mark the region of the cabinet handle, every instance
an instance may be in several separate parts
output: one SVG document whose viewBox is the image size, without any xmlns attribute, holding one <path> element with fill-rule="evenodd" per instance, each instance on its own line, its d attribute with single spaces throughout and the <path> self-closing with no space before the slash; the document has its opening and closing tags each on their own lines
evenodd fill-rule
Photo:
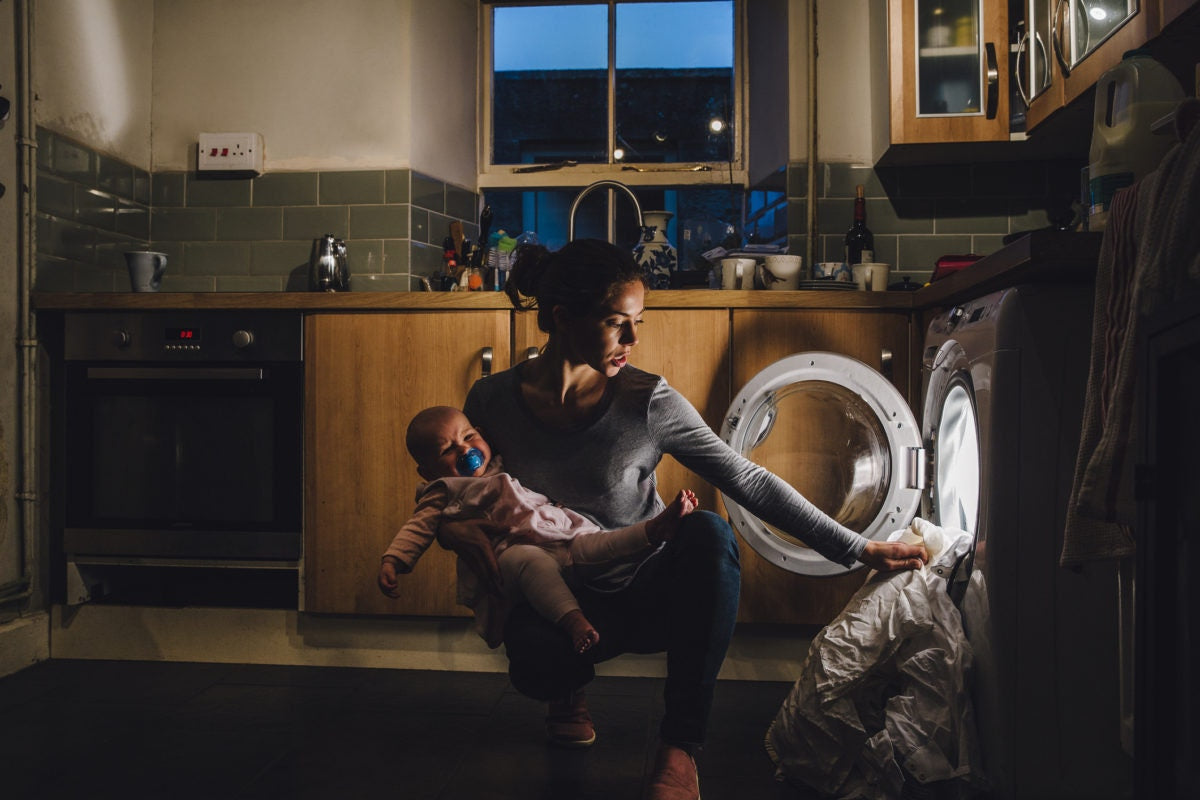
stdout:
<svg viewBox="0 0 1200 800">
<path fill-rule="evenodd" d="M 1031 100 L 1051 86 L 1051 78 L 1049 54 L 1040 33 L 1035 33 L 1032 43 L 1030 47 L 1031 57 L 1034 52 L 1034 45 L 1040 54 L 1041 73 L 1039 82 L 1036 87 L 1031 84 L 1034 77 L 1031 73 L 1031 83 L 1030 90 Z"/>
<path fill-rule="evenodd" d="M 880 373 L 890 381 L 893 379 L 893 352 L 887 348 L 882 348 L 880 356 Z"/>
<path fill-rule="evenodd" d="M 525 351 L 525 360 L 533 359 L 538 357 L 540 353 L 539 348 L 530 346 Z"/>
<path fill-rule="evenodd" d="M 1021 59 L 1026 49 L 1026 46 L 1030 39 L 1029 33 L 1025 32 L 1021 37 L 1018 43 L 1015 58 L 1015 78 L 1018 92 L 1025 106 L 1028 107 L 1031 97 L 1031 92 L 1027 92 L 1022 81 L 1022 76 Z"/>
<path fill-rule="evenodd" d="M 996 50 L 994 43 L 988 42 L 985 46 L 987 65 L 987 96 L 986 119 L 995 119 L 997 115 L 999 95 L 999 74 Z"/>
<path fill-rule="evenodd" d="M 1067 62 L 1063 54 L 1063 44 L 1058 25 L 1062 8 L 1066 3 L 1068 10 L 1068 14 L 1070 9 L 1068 0 L 1057 0 L 1051 20 L 1051 36 L 1054 53 L 1064 78 L 1069 77 L 1071 72 L 1071 67 Z"/>
<path fill-rule="evenodd" d="M 489 346 L 482 349 L 481 358 L 481 365 L 482 377 L 486 377 L 490 376 L 492 370 L 493 354 L 493 348 Z"/>
</svg>

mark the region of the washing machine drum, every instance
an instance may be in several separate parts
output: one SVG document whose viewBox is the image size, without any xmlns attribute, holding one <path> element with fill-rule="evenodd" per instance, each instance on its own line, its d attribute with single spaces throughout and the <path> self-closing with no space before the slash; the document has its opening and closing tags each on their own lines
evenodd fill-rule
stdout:
<svg viewBox="0 0 1200 800">
<path fill-rule="evenodd" d="M 832 518 L 869 538 L 883 540 L 893 531 L 905 527 L 918 512 L 924 480 L 924 452 L 919 428 L 904 398 L 886 378 L 860 361 L 834 353 L 808 352 L 785 357 L 760 372 L 738 393 L 726 415 L 720 436 L 737 452 L 781 477 Z M 767 524 L 723 494 L 723 500 L 735 529 L 758 554 L 788 571 L 813 576 L 843 574 L 849 569 L 824 558 L 797 538 Z"/>
</svg>

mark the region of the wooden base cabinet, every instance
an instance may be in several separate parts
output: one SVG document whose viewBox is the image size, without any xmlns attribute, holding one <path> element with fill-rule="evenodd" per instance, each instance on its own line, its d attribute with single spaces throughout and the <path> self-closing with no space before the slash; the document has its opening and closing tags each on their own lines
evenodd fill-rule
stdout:
<svg viewBox="0 0 1200 800">
<path fill-rule="evenodd" d="M 908 312 L 793 309 L 737 309 L 732 312 L 732 383 L 735 392 L 768 365 L 791 354 L 808 351 L 834 352 L 856 358 L 888 376 L 904 396 L 909 398 L 910 328 Z M 762 558 L 740 538 L 742 565 L 742 592 L 739 622 L 824 625 L 835 617 L 866 578 L 866 569 L 835 577 L 805 577 L 789 572 Z"/>
<path fill-rule="evenodd" d="M 461 406 L 472 383 L 482 375 L 484 348 L 490 348 L 493 371 L 510 366 L 510 312 L 502 310 L 336 314 L 310 314 L 305 323 L 305 472 L 304 611 L 321 613 L 466 616 L 469 610 L 455 604 L 455 556 L 435 545 L 428 550 L 412 573 L 401 577 L 399 599 L 384 597 L 375 584 L 381 557 L 397 529 L 412 513 L 419 475 L 403 444 L 406 427 L 414 412 L 433 404 Z"/>
<path fill-rule="evenodd" d="M 401 578 L 399 599 L 384 597 L 375 585 L 380 556 L 413 507 L 419 477 L 402 441 L 408 421 L 417 410 L 436 403 L 461 406 L 472 383 L 482 375 L 481 353 L 490 347 L 495 372 L 530 357 L 545 341 L 533 314 L 513 314 L 506 310 L 314 314 L 306 320 L 305 475 L 305 610 L 309 612 L 364 615 L 467 616 L 470 611 L 455 604 L 455 556 L 434 544 L 411 573 Z M 632 364 L 665 377 L 718 432 L 736 390 L 777 359 L 802 351 L 830 351 L 852 356 L 886 373 L 911 402 L 909 367 L 911 363 L 909 312 L 901 310 L 732 309 L 652 309 L 647 310 Z M 739 622 L 823 625 L 834 617 L 865 578 L 865 570 L 834 578 L 805 578 L 776 567 L 740 541 L 743 577 Z M 660 495 L 667 500 L 682 488 L 692 488 L 704 508 L 726 513 L 717 490 L 667 456 L 657 469 Z"/>
</svg>

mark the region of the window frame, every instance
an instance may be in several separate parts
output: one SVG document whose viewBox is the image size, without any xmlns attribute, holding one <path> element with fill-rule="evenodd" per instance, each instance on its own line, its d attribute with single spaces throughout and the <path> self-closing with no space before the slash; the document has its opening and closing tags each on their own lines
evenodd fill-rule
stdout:
<svg viewBox="0 0 1200 800">
<path fill-rule="evenodd" d="M 656 162 L 580 163 L 575 166 L 532 172 L 516 172 L 519 168 L 531 165 L 492 164 L 492 121 L 493 8 L 504 6 L 572 5 L 607 4 L 609 21 L 608 88 L 608 152 L 612 154 L 615 143 L 615 16 L 617 2 L 662 2 L 670 0 L 497 0 L 480 4 L 479 125 L 477 139 L 477 184 L 480 189 L 525 189 L 582 187 L 602 179 L 615 180 L 633 187 L 653 187 L 723 185 L 746 186 L 748 178 L 746 145 L 748 141 L 748 79 L 746 63 L 746 0 L 734 0 L 734 74 L 731 161 L 662 163 Z"/>
</svg>

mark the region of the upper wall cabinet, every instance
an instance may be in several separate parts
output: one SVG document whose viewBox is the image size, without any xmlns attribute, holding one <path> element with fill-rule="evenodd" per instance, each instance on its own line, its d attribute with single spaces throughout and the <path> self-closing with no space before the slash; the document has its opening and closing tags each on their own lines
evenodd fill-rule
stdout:
<svg viewBox="0 0 1200 800">
<path fill-rule="evenodd" d="M 889 0 L 888 13 L 892 144 L 1008 141 L 1010 137 L 1007 80 L 1007 3 L 1000 0 Z"/>
<path fill-rule="evenodd" d="M 1120 61 L 1125 51 L 1139 47 L 1159 32 L 1160 24 L 1160 0 L 1023 0 L 1027 32 L 1018 61 L 1021 88 L 1028 100 L 1025 129 L 1031 130 L 1057 110 L 1072 102 L 1096 83 L 1102 73 Z"/>
</svg>

